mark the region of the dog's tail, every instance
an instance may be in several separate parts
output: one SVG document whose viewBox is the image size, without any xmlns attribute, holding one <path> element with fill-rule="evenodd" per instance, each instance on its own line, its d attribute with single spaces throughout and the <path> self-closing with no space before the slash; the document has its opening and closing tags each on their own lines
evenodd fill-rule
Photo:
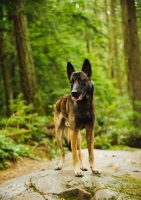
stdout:
<svg viewBox="0 0 141 200">
<path fill-rule="evenodd" d="M 66 145 L 71 152 L 71 149 L 72 151 L 71 146 L 70 133 L 69 128 L 68 127 L 64 129 L 64 138 Z"/>
</svg>

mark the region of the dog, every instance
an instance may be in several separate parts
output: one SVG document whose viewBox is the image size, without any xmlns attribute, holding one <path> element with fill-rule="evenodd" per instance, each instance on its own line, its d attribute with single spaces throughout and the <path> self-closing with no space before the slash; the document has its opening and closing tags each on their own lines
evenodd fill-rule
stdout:
<svg viewBox="0 0 141 200">
<path fill-rule="evenodd" d="M 62 97 L 56 102 L 56 106 L 54 114 L 55 135 L 56 137 L 57 143 L 60 149 L 61 155 L 59 163 L 55 170 L 60 170 L 62 169 L 65 157 L 65 153 L 62 142 L 62 137 L 64 136 L 68 146 L 72 151 L 73 163 L 75 175 L 77 177 L 83 177 L 82 171 L 87 171 L 87 169 L 84 162 L 83 157 L 81 150 L 81 137 L 80 130 L 86 128 L 86 135 L 89 157 L 89 161 L 92 172 L 97 174 L 101 172 L 95 168 L 94 159 L 94 132 L 95 112 L 93 100 L 93 96 L 94 86 L 90 78 L 91 78 L 92 72 L 90 63 L 88 59 L 83 62 L 82 71 L 75 72 L 73 65 L 69 61 L 67 64 L 67 71 L 69 82 L 70 80 L 71 93 L 66 95 Z M 78 149 L 78 154 L 77 152 Z"/>
</svg>

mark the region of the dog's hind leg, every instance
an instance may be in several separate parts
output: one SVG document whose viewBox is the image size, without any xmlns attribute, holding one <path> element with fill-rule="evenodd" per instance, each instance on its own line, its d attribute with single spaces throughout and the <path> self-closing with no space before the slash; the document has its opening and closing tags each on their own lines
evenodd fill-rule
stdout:
<svg viewBox="0 0 141 200">
<path fill-rule="evenodd" d="M 60 149 L 60 159 L 59 163 L 55 168 L 55 170 L 61 170 L 62 169 L 65 157 L 65 152 L 63 147 L 62 140 L 63 139 L 62 136 L 62 129 L 58 128 L 60 129 L 58 129 L 54 132 L 56 132 L 56 137 L 57 143 Z"/>
<path fill-rule="evenodd" d="M 62 114 L 60 113 L 55 112 L 54 118 L 55 130 L 55 134 L 57 143 L 60 150 L 60 159 L 59 163 L 55 168 L 55 170 L 61 170 L 63 166 L 65 156 L 65 152 L 63 146 L 63 137 L 62 139 L 63 135 L 63 131 L 62 118 Z"/>
<path fill-rule="evenodd" d="M 81 134 L 79 131 L 77 140 L 78 148 L 78 154 L 81 166 L 81 170 L 83 171 L 87 171 L 87 169 L 85 165 L 82 152 L 81 147 Z"/>
</svg>

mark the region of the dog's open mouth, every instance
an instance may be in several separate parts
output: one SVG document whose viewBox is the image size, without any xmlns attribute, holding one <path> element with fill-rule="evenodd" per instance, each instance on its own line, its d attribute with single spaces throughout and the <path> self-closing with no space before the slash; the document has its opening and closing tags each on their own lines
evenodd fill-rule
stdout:
<svg viewBox="0 0 141 200">
<path fill-rule="evenodd" d="M 82 94 L 78 96 L 73 96 L 73 99 L 76 101 L 82 100 L 85 95 L 85 93 Z"/>
</svg>

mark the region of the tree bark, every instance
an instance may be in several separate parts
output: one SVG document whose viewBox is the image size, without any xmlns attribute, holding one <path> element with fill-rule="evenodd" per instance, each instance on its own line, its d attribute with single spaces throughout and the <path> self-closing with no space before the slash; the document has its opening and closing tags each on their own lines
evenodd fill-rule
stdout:
<svg viewBox="0 0 141 200">
<path fill-rule="evenodd" d="M 6 52 L 5 49 L 5 44 L 3 36 L 3 34 L 4 33 L 0 32 L 0 63 L 2 70 L 2 74 L 4 86 L 5 95 L 6 103 L 6 111 L 7 117 L 10 117 L 12 113 L 12 111 L 10 107 L 10 102 L 13 98 L 12 88 L 11 83 L 10 77 L 8 69 L 8 65 Z"/>
<path fill-rule="evenodd" d="M 37 85 L 36 80 L 35 69 L 33 61 L 32 52 L 30 44 L 29 36 L 28 31 L 27 20 L 26 16 L 24 12 L 24 1 L 22 0 L 13 0 L 13 6 L 14 12 L 13 17 L 14 27 L 16 42 L 17 52 L 19 64 L 20 76 L 21 82 L 21 86 L 24 98 L 27 104 L 33 103 L 33 104 L 37 109 L 37 100 L 35 97 L 35 96 L 37 93 Z"/>
<path fill-rule="evenodd" d="M 110 37 L 111 35 L 111 58 L 113 69 L 113 78 L 116 78 L 116 82 L 117 81 L 115 85 L 120 91 L 120 93 L 122 93 L 121 80 L 121 72 L 119 59 L 118 50 L 117 37 L 118 39 L 117 33 L 118 35 L 118 27 L 116 15 L 116 9 L 117 1 L 115 0 L 111 0 L 110 3 L 111 17 L 111 21 L 112 23 Z"/>
<path fill-rule="evenodd" d="M 108 0 L 104 0 L 105 14 L 107 26 L 107 34 L 109 38 L 108 39 L 106 43 L 108 51 L 107 58 L 108 56 L 108 63 L 107 67 L 109 70 L 108 69 L 109 73 L 109 77 L 112 78 L 114 78 L 114 69 L 112 63 L 112 56 L 111 54 L 112 50 L 111 52 L 112 47 L 111 42 L 111 32 L 109 24 L 110 24 L 110 18 L 108 14 L 109 9 L 109 5 L 107 1 Z"/>
<path fill-rule="evenodd" d="M 141 127 L 141 68 L 140 57 L 139 44 L 138 33 L 136 15 L 135 1 L 133 0 L 120 0 L 122 17 L 123 25 L 124 44 L 125 60 L 125 61 L 127 69 L 128 83 L 128 87 L 130 95 L 132 102 L 134 112 L 135 110 L 134 120 L 134 124 L 139 127 Z"/>
</svg>

